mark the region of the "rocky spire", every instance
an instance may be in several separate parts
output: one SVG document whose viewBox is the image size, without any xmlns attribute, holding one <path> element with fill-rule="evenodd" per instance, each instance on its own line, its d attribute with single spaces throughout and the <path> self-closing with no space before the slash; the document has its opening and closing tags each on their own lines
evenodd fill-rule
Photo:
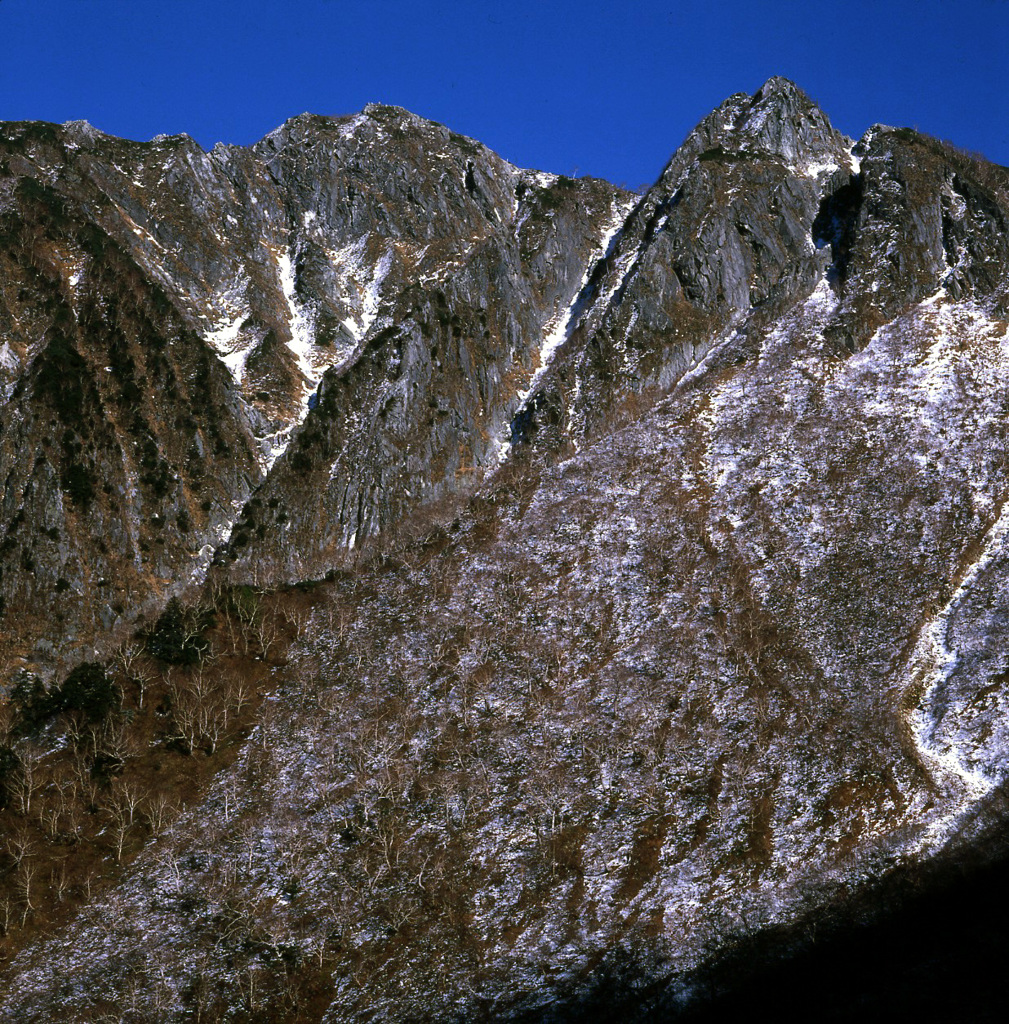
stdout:
<svg viewBox="0 0 1009 1024">
<path fill-rule="evenodd" d="M 853 140 L 834 129 L 825 112 L 796 85 L 786 78 L 776 76 L 769 79 L 754 94 L 736 93 L 700 121 L 671 159 L 663 178 L 678 177 L 692 161 L 705 154 L 723 153 L 776 159 L 798 173 L 815 177 L 824 172 L 849 167 Z"/>
</svg>

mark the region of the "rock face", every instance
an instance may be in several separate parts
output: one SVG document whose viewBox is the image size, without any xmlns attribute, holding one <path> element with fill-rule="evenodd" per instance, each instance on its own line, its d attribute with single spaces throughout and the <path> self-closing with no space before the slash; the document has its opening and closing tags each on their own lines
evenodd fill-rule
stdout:
<svg viewBox="0 0 1009 1024">
<path fill-rule="evenodd" d="M 585 272 L 634 199 L 605 183 L 519 171 L 474 142 L 399 109 L 373 106 L 352 118 L 297 117 L 248 150 L 219 146 L 207 155 L 188 137 L 159 138 L 146 145 L 108 138 L 83 125 L 7 125 L 0 149 L 3 281 L 0 335 L 8 401 L 3 408 L 3 598 L 18 614 L 6 641 L 15 657 L 38 634 L 65 640 L 111 627 L 128 609 L 202 569 L 248 499 L 228 556 L 294 572 L 326 555 L 331 564 L 419 501 L 471 489 L 497 462 L 512 406 L 537 367 L 542 340 L 570 302 Z M 29 626 L 22 611 L 45 607 L 46 619 Z M 16 535 L 23 520 L 38 526 L 25 541 Z"/>
<path fill-rule="evenodd" d="M 326 372 L 296 438 L 243 512 L 227 555 L 247 565 L 274 558 L 297 576 L 306 564 L 338 565 L 350 550 L 398 520 L 409 507 L 472 488 L 500 462 L 512 412 L 542 358 L 544 344 L 575 297 L 581 281 L 634 200 L 605 183 L 518 172 L 482 147 L 392 108 L 368 108 L 355 129 L 351 173 L 310 222 L 325 225 L 335 220 L 337 238 L 365 238 L 381 271 L 383 303 L 375 321 L 345 358 Z M 298 131 L 284 129 L 271 141 L 273 174 L 297 193 L 300 181 L 315 183 L 336 172 L 299 164 L 307 147 Z M 390 177 L 381 142 L 398 140 L 408 169 Z M 349 215 L 344 206 L 346 188 L 353 198 Z M 306 195 L 301 201 L 319 206 L 319 197 Z M 377 199 L 378 209 L 356 209 Z M 246 551 L 244 538 L 260 541 Z"/>
<path fill-rule="evenodd" d="M 633 965 L 631 1019 L 665 1019 L 697 994 L 698 970 L 741 936 L 817 911 L 874 878 L 970 840 L 995 823 L 1009 758 L 1005 601 L 1009 526 L 1009 172 L 910 130 L 874 126 L 854 145 L 794 84 L 775 77 L 753 95 L 736 94 L 697 125 L 646 194 L 514 168 L 476 143 L 393 107 L 370 107 L 352 118 L 297 117 L 253 147 L 202 151 L 185 137 L 126 144 L 79 126 L 7 125 L 0 134 L 0 355 L 8 396 L 0 414 L 3 591 L 8 662 L 70 659 L 45 643 L 100 644 L 143 605 L 206 570 L 218 632 L 146 683 L 127 665 L 124 708 L 102 720 L 119 760 L 89 805 L 136 839 L 132 862 L 106 838 L 108 887 L 66 923 L 45 917 L 23 942 L 5 936 L 3 1019 L 163 1018 L 331 1020 L 548 1020 Z M 238 621 L 263 700 L 223 755 L 213 734 L 154 726 L 127 745 L 130 723 L 144 719 L 142 686 L 162 686 L 154 720 L 179 721 L 185 695 L 239 684 L 207 653 L 226 640 L 239 659 Z M 164 769 L 209 757 L 208 784 L 145 832 L 121 811 L 145 756 Z M 16 719 L 1 750 L 27 765 L 26 743 L 51 752 L 110 742 L 71 713 L 37 732 Z M 36 914 L 23 842 L 2 863 L 9 906 Z M 270 597 L 285 616 L 285 656 L 255 602 L 281 580 L 300 584 Z M 5 786 L 0 813 L 31 820 L 23 772 Z M 148 640 L 148 664 L 172 659 Z M 13 608 L 45 608 L 36 622 Z"/>
<path fill-rule="evenodd" d="M 518 427 L 526 438 L 537 425 L 536 405 L 574 438 L 597 435 L 619 404 L 645 391 L 665 389 L 701 361 L 727 327 L 745 317 L 752 323 L 765 322 L 811 291 L 825 270 L 826 256 L 813 245 L 811 230 L 823 201 L 850 184 L 852 142 L 833 130 L 825 116 L 792 84 L 776 77 L 753 96 L 735 95 L 701 122 L 682 145 L 619 233 L 617 244 L 597 272 L 583 300 L 584 311 L 574 326 L 570 356 L 557 362 L 553 388 L 544 388 Z"/>
</svg>

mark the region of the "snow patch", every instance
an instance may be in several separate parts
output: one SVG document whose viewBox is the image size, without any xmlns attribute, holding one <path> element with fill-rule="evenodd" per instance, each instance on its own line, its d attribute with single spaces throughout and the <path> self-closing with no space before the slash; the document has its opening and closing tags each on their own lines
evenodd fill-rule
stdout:
<svg viewBox="0 0 1009 1024">
<path fill-rule="evenodd" d="M 801 176 L 817 179 L 822 175 L 832 174 L 838 170 L 839 166 L 836 161 L 832 160 L 819 161 L 811 160 L 801 165 L 792 165 L 790 169 Z"/>
<path fill-rule="evenodd" d="M 16 354 L 7 341 L 4 341 L 0 346 L 0 368 L 11 373 L 15 372 L 20 366 L 20 361 Z"/>
<path fill-rule="evenodd" d="M 539 187 L 545 189 L 552 187 L 558 180 L 559 176 L 551 173 L 539 171 L 527 171 L 525 177 Z"/>
<path fill-rule="evenodd" d="M 955 833 L 957 824 L 965 811 L 992 791 L 1001 780 L 968 765 L 965 749 L 973 741 L 943 719 L 955 716 L 955 705 L 937 711 L 937 696 L 959 663 L 958 653 L 947 646 L 950 619 L 981 572 L 1004 547 L 1009 536 L 1009 502 L 984 539 L 981 556 L 967 569 L 960 584 L 948 602 L 923 630 L 909 662 L 909 677 L 913 686 L 928 679 L 922 698 L 910 716 L 915 744 L 922 758 L 940 778 L 952 782 L 959 791 L 945 811 L 930 824 L 919 848 L 925 850 L 941 844 Z"/>
<path fill-rule="evenodd" d="M 276 431 L 258 438 L 261 455 L 261 463 L 265 473 L 269 471 L 277 460 L 287 449 L 294 431 L 304 420 L 309 410 L 309 404 L 305 403 L 300 407 L 298 416 L 296 420 Z"/>
<path fill-rule="evenodd" d="M 288 309 L 288 319 L 291 336 L 288 347 L 296 359 L 299 367 L 307 382 L 307 390 L 314 390 L 313 379 L 316 373 L 313 361 L 315 328 L 314 317 L 309 309 L 301 303 L 297 297 L 295 275 L 290 250 L 286 248 L 277 258 L 280 283 Z"/>
<path fill-rule="evenodd" d="M 368 259 L 369 235 L 364 235 L 340 249 L 329 251 L 330 262 L 343 279 L 348 304 L 356 308 L 354 316 L 345 320 L 344 324 L 356 342 L 364 339 L 377 317 L 381 302 L 382 287 L 392 267 L 393 253 L 391 243 L 386 242 L 384 252 L 375 264 Z"/>
<path fill-rule="evenodd" d="M 236 384 L 241 385 L 244 377 L 245 368 L 251 346 L 240 347 L 236 345 L 247 315 L 241 312 L 236 318 L 206 333 L 204 337 L 207 342 L 219 355 L 231 374 Z"/>
<path fill-rule="evenodd" d="M 339 125 L 337 129 L 337 135 L 342 139 L 352 139 L 358 129 L 369 121 L 368 116 L 363 112 L 355 115 Z"/>
<path fill-rule="evenodd" d="M 582 307 L 585 301 L 585 290 L 593 271 L 600 261 L 610 255 L 628 215 L 638 201 L 638 196 L 616 198 L 612 201 L 609 219 L 604 226 L 598 242 L 586 263 L 584 272 L 570 302 L 545 325 L 543 339 L 538 353 L 536 369 L 526 388 L 519 393 L 516 407 L 512 417 L 521 413 L 551 365 L 557 351 L 571 336 L 583 311 Z M 510 449 L 510 439 L 502 438 L 497 442 L 499 462 Z"/>
</svg>

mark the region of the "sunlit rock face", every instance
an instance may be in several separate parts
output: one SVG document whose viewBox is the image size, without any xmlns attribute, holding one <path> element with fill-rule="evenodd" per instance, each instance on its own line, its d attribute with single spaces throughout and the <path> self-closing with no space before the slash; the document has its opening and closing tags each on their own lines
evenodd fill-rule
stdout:
<svg viewBox="0 0 1009 1024">
<path fill-rule="evenodd" d="M 3 295 L 0 304 L 0 376 L 4 381 L 2 526 L 9 531 L 1 589 L 9 608 L 20 608 L 11 654 L 32 658 L 31 637 L 86 648 L 93 630 L 111 628 L 140 602 L 204 572 L 215 549 L 235 533 L 227 557 L 292 574 L 340 555 L 394 523 L 412 504 L 473 488 L 499 461 L 512 409 L 540 363 L 543 335 L 555 329 L 610 233 L 637 199 L 602 181 L 520 171 L 475 142 L 397 108 L 372 106 L 350 118 L 296 117 L 251 148 L 219 146 L 208 154 L 185 135 L 134 143 L 105 136 L 86 125 L 7 124 L 0 134 Z M 45 610 L 30 624 L 23 609 Z M 250 562 L 249 537 L 260 543 Z M 18 536 L 21 521 L 36 525 Z"/>
<path fill-rule="evenodd" d="M 261 704 L 223 755 L 204 739 L 188 745 L 220 761 L 169 822 L 112 865 L 104 895 L 12 946 L 2 1013 L 20 1021 L 110 1011 L 135 1020 L 182 1013 L 226 1020 L 549 1020 L 609 984 L 630 979 L 629 1019 L 672 1013 L 696 995 L 699 969 L 743 936 L 843 901 L 864 882 L 981 834 L 994 818 L 1008 761 L 1009 664 L 1005 655 L 1009 445 L 1009 172 L 907 129 L 875 126 L 853 143 L 793 83 L 774 77 L 753 95 L 736 94 L 698 124 L 645 194 L 515 168 L 475 142 L 389 106 L 338 119 L 300 115 L 252 147 L 202 150 L 184 136 L 130 144 L 81 125 L 7 125 L 0 129 L 0 454 L 5 657 L 47 671 L 93 654 L 172 590 L 232 595 L 215 620 L 250 627 L 227 657 L 255 662 Z M 283 627 L 274 635 L 246 602 L 284 582 L 302 585 L 269 598 Z M 183 757 L 155 728 L 145 756 Z"/>
</svg>

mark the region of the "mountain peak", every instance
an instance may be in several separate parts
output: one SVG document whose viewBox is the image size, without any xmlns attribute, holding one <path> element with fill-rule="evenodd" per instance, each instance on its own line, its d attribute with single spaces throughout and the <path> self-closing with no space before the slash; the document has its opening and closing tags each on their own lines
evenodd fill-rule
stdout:
<svg viewBox="0 0 1009 1024">
<path fill-rule="evenodd" d="M 753 95 L 753 100 L 758 101 L 775 97 L 785 97 L 792 100 L 797 99 L 810 103 L 812 102 L 804 91 L 793 81 L 783 76 L 774 75 L 768 78 L 765 82 Z"/>
<path fill-rule="evenodd" d="M 754 94 L 735 93 L 699 122 L 671 162 L 666 173 L 678 178 L 687 165 L 705 152 L 717 151 L 778 160 L 792 170 L 806 176 L 818 177 L 822 173 L 849 165 L 853 141 L 835 129 L 822 109 L 795 83 L 781 76 L 772 76 Z"/>
<path fill-rule="evenodd" d="M 390 136 L 400 140 L 434 133 L 447 138 L 450 133 L 444 125 L 416 114 L 403 107 L 378 103 L 368 103 L 359 112 L 338 116 L 329 116 L 305 112 L 290 118 L 269 133 L 256 145 L 283 146 L 292 141 L 299 145 L 307 139 L 320 135 L 350 138 L 362 129 L 373 142 Z M 472 146 L 484 150 L 483 146 L 474 140 L 467 140 Z"/>
<path fill-rule="evenodd" d="M 374 104 L 344 118 L 301 113 L 256 144 L 203 151 L 186 135 L 135 143 L 36 121 L 0 126 L 0 835 L 0 1023 L 242 1017 L 290 1021 L 609 1019 L 619 1005 L 633 1021 L 683 1009 L 753 949 L 799 951 L 819 918 L 857 921 L 880 873 L 897 865 L 895 895 L 948 839 L 1004 834 L 1002 790 L 1009 780 L 1009 685 L 1003 595 L 1009 585 L 1009 471 L 1004 380 L 1009 379 L 1009 173 L 907 129 L 871 129 L 855 176 L 844 138 L 794 82 L 779 77 L 730 98 L 700 123 L 655 186 L 640 197 L 598 180 L 518 170 L 478 143 L 400 108 Z"/>
<path fill-rule="evenodd" d="M 733 127 L 743 150 L 763 152 L 780 157 L 789 165 L 798 166 L 831 162 L 840 163 L 853 142 L 834 129 L 824 111 L 790 80 L 775 75 L 753 94 Z"/>
<path fill-rule="evenodd" d="M 105 133 L 102 132 L 85 119 L 76 119 L 65 122 L 62 127 L 67 135 L 90 140 L 94 140 L 104 137 Z"/>
</svg>

